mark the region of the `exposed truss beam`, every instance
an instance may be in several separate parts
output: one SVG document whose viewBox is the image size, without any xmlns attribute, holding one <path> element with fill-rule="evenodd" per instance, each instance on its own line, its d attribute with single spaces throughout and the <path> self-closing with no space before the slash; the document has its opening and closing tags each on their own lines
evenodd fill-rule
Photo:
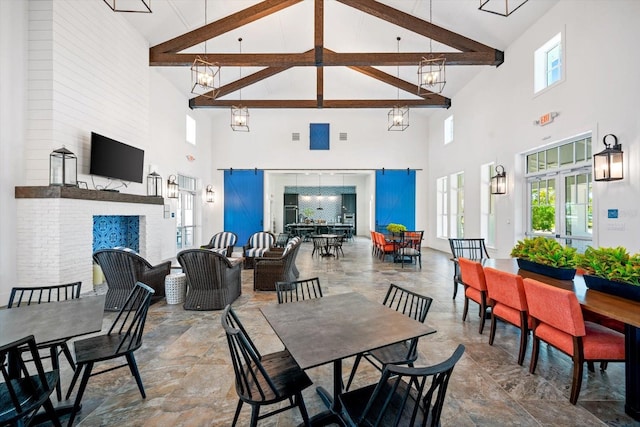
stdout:
<svg viewBox="0 0 640 427">
<path fill-rule="evenodd" d="M 451 106 L 450 99 L 443 97 L 446 102 L 438 102 L 431 99 L 422 99 L 400 100 L 395 99 L 383 100 L 379 99 L 347 100 L 323 100 L 322 104 L 320 108 L 391 108 L 399 104 L 406 105 L 413 108 L 448 108 Z M 255 108 L 276 109 L 281 108 L 293 109 L 304 108 L 318 108 L 318 104 L 316 100 L 248 100 L 242 99 L 242 105 L 252 109 Z M 201 108 L 228 108 L 232 106 L 237 106 L 238 100 L 226 100 L 198 97 L 190 99 L 189 104 L 190 108 L 194 109 Z"/>
</svg>

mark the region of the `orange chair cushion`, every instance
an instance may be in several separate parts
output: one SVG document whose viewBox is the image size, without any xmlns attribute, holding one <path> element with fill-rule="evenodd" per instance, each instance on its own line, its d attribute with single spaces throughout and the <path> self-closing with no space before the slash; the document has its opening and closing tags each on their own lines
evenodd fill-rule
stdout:
<svg viewBox="0 0 640 427">
<path fill-rule="evenodd" d="M 586 331 L 586 335 L 583 339 L 583 350 L 585 360 L 617 360 L 621 361 L 625 360 L 625 342 L 624 335 L 607 327 L 590 322 L 585 322 Z"/>
<path fill-rule="evenodd" d="M 483 292 L 469 286 L 467 286 L 465 290 L 465 296 L 479 304 L 481 304 L 482 299 L 481 296 L 482 292 Z M 486 302 L 488 306 L 492 304 L 493 302 L 490 298 L 486 297 Z"/>
<path fill-rule="evenodd" d="M 501 303 L 495 300 L 493 302 L 492 312 L 498 317 L 518 327 L 522 326 L 521 325 L 521 311 L 514 308 Z M 532 327 L 532 320 L 529 316 L 527 319 L 527 326 L 530 330 Z"/>
</svg>

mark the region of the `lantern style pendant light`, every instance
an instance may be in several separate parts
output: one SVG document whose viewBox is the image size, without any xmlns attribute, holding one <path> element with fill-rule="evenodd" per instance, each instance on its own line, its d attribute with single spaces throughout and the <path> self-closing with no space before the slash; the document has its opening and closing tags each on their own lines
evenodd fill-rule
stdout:
<svg viewBox="0 0 640 427">
<path fill-rule="evenodd" d="M 409 125 L 409 108 L 406 104 L 405 106 L 395 105 L 388 113 L 388 131 L 404 131 Z M 400 48 L 400 43 L 401 37 L 397 36 L 397 51 L 399 54 Z M 397 87 L 397 99 L 399 105 L 399 87 Z M 397 66 L 397 76 L 399 79 L 399 66 Z"/>
<path fill-rule="evenodd" d="M 218 95 L 220 91 L 220 67 L 218 64 L 207 61 L 207 42 L 205 39 L 204 44 L 204 57 L 198 56 L 195 59 L 191 67 L 191 73 L 192 77 L 191 82 L 191 93 L 211 99 L 215 99 Z M 205 0 L 205 27 L 207 23 L 207 0 Z"/>
<path fill-rule="evenodd" d="M 479 10 L 506 17 L 522 6 L 522 5 L 529 0 L 480 0 Z"/>
<path fill-rule="evenodd" d="M 502 165 L 498 165 L 495 169 L 497 174 L 491 178 L 491 184 L 490 182 L 491 190 L 491 194 L 495 194 L 498 195 L 502 194 L 506 194 L 507 188 L 506 173 Z"/>
<path fill-rule="evenodd" d="M 52 186 L 77 186 L 77 157 L 70 151 L 63 146 L 63 147 L 53 151 L 50 155 L 50 180 L 49 184 Z"/>
<path fill-rule="evenodd" d="M 605 150 L 593 155 L 594 165 L 593 169 L 595 181 L 608 181 L 623 180 L 623 152 L 620 144 L 619 144 L 616 136 L 612 134 L 608 134 L 603 137 L 603 144 L 606 146 Z M 607 137 L 610 137 L 614 140 L 613 145 L 606 143 Z"/>
<path fill-rule="evenodd" d="M 428 57 L 423 57 L 419 63 L 418 72 L 418 94 L 423 95 L 433 93 L 441 93 L 446 83 L 445 66 L 446 58 L 442 56 L 436 57 L 433 55 L 432 42 L 432 37 L 429 40 L 429 53 Z M 429 23 L 432 24 L 432 5 L 431 0 L 429 2 Z"/>
<path fill-rule="evenodd" d="M 239 106 L 231 106 L 231 126 L 233 131 L 238 131 L 249 132 L 249 115 L 248 108 L 242 106 L 242 90 L 240 87 L 239 92 Z M 239 52 L 242 53 L 242 38 L 238 38 L 239 46 Z M 242 67 L 239 67 L 240 79 L 242 78 Z"/>
</svg>

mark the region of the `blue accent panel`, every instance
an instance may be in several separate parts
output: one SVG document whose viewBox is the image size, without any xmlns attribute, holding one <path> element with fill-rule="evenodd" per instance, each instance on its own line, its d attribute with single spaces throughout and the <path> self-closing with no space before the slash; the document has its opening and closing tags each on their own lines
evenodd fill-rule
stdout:
<svg viewBox="0 0 640 427">
<path fill-rule="evenodd" d="M 251 234 L 258 231 L 263 231 L 263 202 L 264 172 L 260 170 L 224 170 L 224 230 L 235 232 L 238 236 L 238 240 L 236 246 L 241 246 L 246 243 Z"/>
<path fill-rule="evenodd" d="M 618 217 L 618 209 L 608 209 L 608 218 L 611 219 L 617 219 Z"/>
<path fill-rule="evenodd" d="M 310 123 L 310 150 L 330 150 L 329 123 Z"/>
<path fill-rule="evenodd" d="M 387 224 L 392 223 L 397 223 L 405 225 L 408 230 L 415 230 L 415 199 L 416 179 L 415 170 L 408 170 L 376 170 L 376 231 L 385 232 Z"/>
<path fill-rule="evenodd" d="M 139 220 L 139 216 L 127 216 L 113 215 L 105 216 L 93 216 L 93 252 L 103 249 L 118 247 L 126 247 L 132 249 L 139 253 L 139 233 L 140 227 Z"/>
</svg>

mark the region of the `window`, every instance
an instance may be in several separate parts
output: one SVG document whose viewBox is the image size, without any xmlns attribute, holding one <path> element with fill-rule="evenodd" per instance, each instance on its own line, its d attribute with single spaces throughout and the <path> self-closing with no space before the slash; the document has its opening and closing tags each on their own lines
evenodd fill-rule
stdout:
<svg viewBox="0 0 640 427">
<path fill-rule="evenodd" d="M 437 196 L 436 204 L 437 214 L 437 237 L 442 238 L 448 238 L 448 177 L 445 176 L 437 179 L 436 187 L 437 186 L 436 192 Z"/>
<path fill-rule="evenodd" d="M 187 115 L 186 116 L 186 141 L 191 144 L 196 145 L 196 121 L 191 116 Z"/>
<path fill-rule="evenodd" d="M 451 175 L 450 181 L 451 183 L 451 210 L 450 219 L 451 225 L 449 237 L 456 238 L 464 238 L 464 173 L 461 172 L 456 174 Z"/>
<path fill-rule="evenodd" d="M 537 50 L 534 55 L 534 94 L 563 80 L 564 76 L 563 71 L 563 64 L 562 33 L 559 33 Z"/>
<path fill-rule="evenodd" d="M 196 224 L 195 210 L 196 190 L 196 178 L 178 175 L 179 194 L 177 210 L 177 224 L 176 241 L 178 250 L 187 249 L 194 246 L 194 236 Z"/>
<path fill-rule="evenodd" d="M 496 226 L 495 195 L 491 194 L 490 187 L 491 177 L 496 174 L 494 163 L 481 165 L 481 182 L 480 192 L 481 198 L 480 202 L 481 216 L 481 235 L 485 240 L 488 247 L 495 247 L 496 235 Z"/>
<path fill-rule="evenodd" d="M 591 243 L 593 234 L 592 211 L 591 135 L 579 137 L 552 147 L 525 155 L 528 189 L 528 228 L 527 235 L 554 237 L 581 252 Z"/>
<path fill-rule="evenodd" d="M 444 120 L 444 144 L 447 144 L 453 142 L 454 133 L 453 126 L 453 115 L 451 115 Z"/>
</svg>

